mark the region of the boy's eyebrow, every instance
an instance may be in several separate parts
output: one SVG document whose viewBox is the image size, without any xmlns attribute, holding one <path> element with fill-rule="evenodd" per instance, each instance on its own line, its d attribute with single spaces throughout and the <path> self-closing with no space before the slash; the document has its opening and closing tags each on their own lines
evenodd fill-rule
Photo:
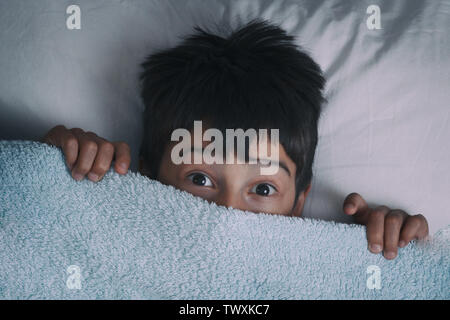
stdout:
<svg viewBox="0 0 450 320">
<path fill-rule="evenodd" d="M 279 161 L 279 163 L 278 163 L 280 167 L 284 169 L 287 173 L 290 178 L 291 174 L 291 173 L 286 164 L 284 161 Z"/>
<path fill-rule="evenodd" d="M 274 163 L 278 164 L 278 166 L 285 170 L 289 177 L 291 177 L 291 173 L 287 166 L 285 162 L 281 160 L 277 162 L 272 160 L 270 163 L 271 165 Z M 195 152 L 199 152 L 203 154 L 204 147 L 199 148 L 195 148 L 193 145 L 191 148 L 191 153 Z M 262 159 L 265 160 L 266 162 L 271 160 L 267 159 Z M 258 157 L 257 161 L 260 160 L 258 161 L 262 160 L 259 158 Z"/>
<path fill-rule="evenodd" d="M 285 162 L 281 160 L 277 162 L 272 160 L 270 163 L 272 165 L 273 163 L 278 164 L 278 166 L 285 170 L 285 171 L 288 175 L 290 178 L 291 174 L 291 173 L 287 166 Z M 266 161 L 268 161 L 268 159 L 263 159 Z M 259 160 L 261 160 L 260 158 Z"/>
</svg>

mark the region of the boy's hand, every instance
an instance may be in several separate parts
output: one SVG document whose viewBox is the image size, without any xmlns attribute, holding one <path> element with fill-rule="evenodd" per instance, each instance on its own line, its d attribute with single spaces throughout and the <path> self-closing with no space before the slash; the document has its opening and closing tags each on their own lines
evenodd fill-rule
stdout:
<svg viewBox="0 0 450 320">
<path fill-rule="evenodd" d="M 379 206 L 373 209 L 369 208 L 364 199 L 357 193 L 351 193 L 346 198 L 343 205 L 344 213 L 348 215 L 353 215 L 357 223 L 366 225 L 366 229 L 369 249 L 372 253 L 380 253 L 382 250 L 386 259 L 394 259 L 397 255 L 398 247 L 403 248 L 412 240 L 425 238 L 428 234 L 428 225 L 425 217 L 420 214 L 412 216 L 403 211 L 398 209 L 392 210 L 385 206 Z"/>
<path fill-rule="evenodd" d="M 67 129 L 62 124 L 51 129 L 42 140 L 42 142 L 56 146 L 61 147 L 65 156 L 67 165 L 72 172 L 72 177 L 76 180 L 81 181 L 87 173 L 90 180 L 96 182 L 100 180 L 109 169 L 115 155 L 115 170 L 120 174 L 126 174 L 131 163 L 130 147 L 124 142 L 110 142 L 98 136 L 92 132 L 85 132 L 79 128 Z"/>
</svg>

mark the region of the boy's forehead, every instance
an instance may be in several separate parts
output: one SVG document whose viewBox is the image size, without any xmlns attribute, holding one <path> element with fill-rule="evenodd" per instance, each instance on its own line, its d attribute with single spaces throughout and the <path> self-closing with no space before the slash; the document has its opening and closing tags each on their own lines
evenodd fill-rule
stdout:
<svg viewBox="0 0 450 320">
<path fill-rule="evenodd" d="M 272 143 L 270 139 L 266 142 L 267 152 L 269 157 L 272 152 L 278 152 L 278 160 L 280 167 L 287 171 L 289 175 L 295 174 L 296 169 L 296 165 L 286 152 L 282 144 L 280 143 Z M 192 155 L 195 153 L 199 153 L 203 154 L 204 150 L 212 143 L 212 141 L 202 140 L 200 149 L 195 147 L 194 143 L 194 139 L 193 130 L 190 130 L 191 134 L 191 147 L 190 151 Z M 170 156 L 172 148 L 176 146 L 180 142 L 174 141 L 170 141 L 166 150 Z M 248 146 L 247 150 L 248 152 L 251 146 L 261 146 L 261 142 L 253 141 L 246 145 Z M 238 154 L 235 148 L 229 152 L 231 155 L 235 160 Z M 249 156 L 253 156 L 255 160 L 264 160 L 256 154 L 245 153 Z M 226 143 L 224 138 L 223 145 L 223 150 L 225 150 L 223 153 L 223 158 L 225 159 L 227 155 L 226 151 Z M 208 129 L 209 128 L 205 128 L 202 133 Z M 257 163 L 252 166 L 259 166 Z"/>
<path fill-rule="evenodd" d="M 285 156 L 289 158 L 282 144 L 277 141 L 273 141 L 270 139 L 270 135 L 268 135 L 266 140 L 254 139 L 247 139 L 244 146 L 249 151 L 256 152 L 258 148 L 265 147 L 267 148 L 268 155 L 270 155 L 271 151 L 278 152 L 281 156 L 281 152 Z M 202 152 L 206 147 L 210 145 L 215 141 L 213 137 L 211 140 L 204 140 L 203 135 L 205 131 L 210 128 L 205 128 L 202 133 L 202 139 L 198 141 L 200 142 L 201 148 L 196 148 L 195 140 L 195 136 L 193 130 L 189 130 L 192 149 L 193 153 L 197 151 Z M 168 147 L 169 146 L 171 150 L 180 141 L 169 141 Z M 223 136 L 222 143 L 223 149 L 226 150 L 227 141 L 226 136 Z M 237 139 L 235 137 L 231 143 L 236 147 L 229 151 L 231 152 L 234 150 L 236 154 Z M 255 154 L 249 154 L 252 156 L 258 156 Z M 225 152 L 224 156 L 227 154 Z"/>
</svg>

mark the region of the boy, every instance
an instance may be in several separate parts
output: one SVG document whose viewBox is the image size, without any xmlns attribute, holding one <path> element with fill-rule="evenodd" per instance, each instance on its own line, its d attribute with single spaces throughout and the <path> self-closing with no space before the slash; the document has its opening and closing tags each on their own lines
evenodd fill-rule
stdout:
<svg viewBox="0 0 450 320">
<path fill-rule="evenodd" d="M 144 136 L 140 151 L 139 171 L 145 175 L 218 204 L 243 210 L 295 216 L 301 216 L 304 204 L 311 187 L 312 167 L 318 137 L 317 128 L 323 98 L 322 93 L 325 83 L 319 66 L 295 45 L 293 37 L 287 35 L 285 31 L 264 21 L 254 20 L 225 38 L 211 34 L 197 27 L 196 32 L 176 47 L 153 54 L 143 63 L 142 82 L 142 98 L 146 107 L 144 115 Z M 189 160 L 195 157 L 196 152 L 203 153 L 208 147 L 203 141 L 194 148 L 179 150 L 173 134 L 179 128 L 195 135 L 194 121 L 201 121 L 204 126 L 200 133 L 204 138 L 209 128 L 217 133 L 224 133 L 231 128 L 267 130 L 279 129 L 279 144 L 270 152 L 276 152 L 279 169 L 274 174 L 264 175 L 260 172 L 261 163 L 251 164 L 246 162 L 239 164 L 186 161 L 182 163 L 174 161 L 174 155 Z M 62 126 L 56 126 L 45 136 L 45 142 L 62 148 L 73 177 L 80 181 L 87 173 L 90 180 L 97 181 L 105 174 L 114 158 L 116 172 L 126 174 L 131 161 L 129 146 L 123 142 L 109 142 L 93 133 L 76 128 L 69 130 Z M 346 197 L 343 207 L 346 214 L 355 216 L 355 222 L 366 225 L 369 250 L 374 253 L 383 252 L 385 258 L 393 259 L 397 256 L 398 248 L 406 246 L 411 240 L 425 238 L 428 233 L 428 224 L 422 215 L 411 216 L 401 210 L 392 210 L 384 205 L 371 209 L 359 194 L 353 193 Z M 269 147 L 276 143 L 275 139 L 268 139 Z M 246 144 L 246 160 L 250 157 Z"/>
</svg>

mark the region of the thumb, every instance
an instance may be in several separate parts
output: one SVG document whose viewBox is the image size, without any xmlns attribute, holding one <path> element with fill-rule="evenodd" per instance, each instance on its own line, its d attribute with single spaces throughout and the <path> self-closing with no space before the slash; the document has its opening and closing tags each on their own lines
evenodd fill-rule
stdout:
<svg viewBox="0 0 450 320">
<path fill-rule="evenodd" d="M 348 195 L 345 199 L 343 205 L 343 209 L 345 214 L 349 215 L 362 214 L 366 212 L 368 208 L 368 206 L 366 202 L 362 197 L 362 196 L 355 192 L 353 192 Z"/>
</svg>

